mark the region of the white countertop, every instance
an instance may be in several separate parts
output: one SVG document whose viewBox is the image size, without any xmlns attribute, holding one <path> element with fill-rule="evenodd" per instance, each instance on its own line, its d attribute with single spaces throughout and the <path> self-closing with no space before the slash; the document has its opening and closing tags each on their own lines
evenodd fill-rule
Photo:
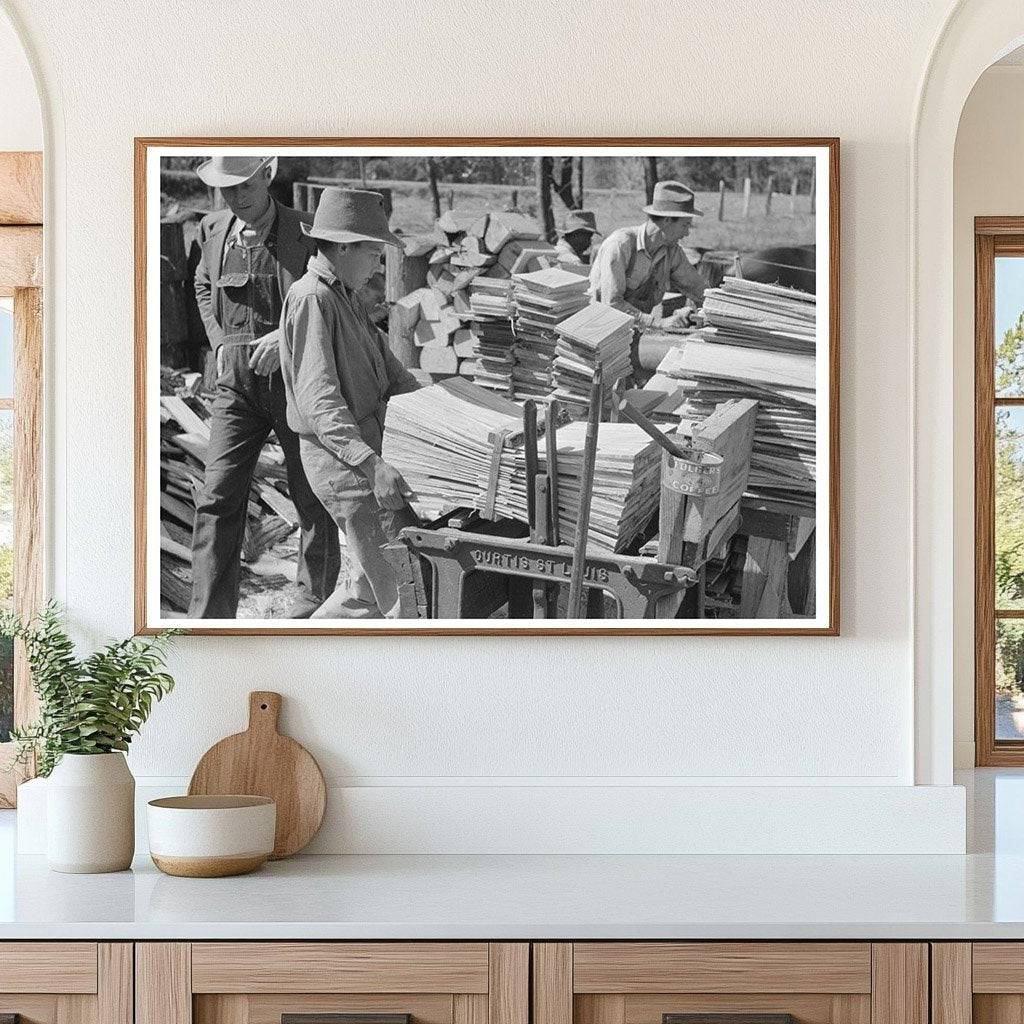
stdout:
<svg viewBox="0 0 1024 1024">
<path fill-rule="evenodd" d="M 10 880 L 0 883 L 0 938 L 185 939 L 622 939 L 863 938 L 896 939 L 1024 938 L 1024 856 L 971 855 L 878 857 L 528 856 L 398 856 L 302 857 L 272 864 L 252 876 L 217 880 L 186 880 L 165 876 L 141 860 L 134 871 L 100 876 L 59 875 L 48 871 L 41 857 L 20 858 Z"/>
<path fill-rule="evenodd" d="M 969 791 L 971 851 L 967 856 L 314 856 L 273 863 L 253 875 L 230 879 L 188 880 L 161 875 L 147 858 L 138 857 L 133 871 L 107 875 L 61 875 L 49 871 L 42 856 L 15 857 L 13 812 L 0 812 L 0 939 L 461 939 L 1024 939 L 1024 772 L 974 772 L 963 780 Z"/>
</svg>

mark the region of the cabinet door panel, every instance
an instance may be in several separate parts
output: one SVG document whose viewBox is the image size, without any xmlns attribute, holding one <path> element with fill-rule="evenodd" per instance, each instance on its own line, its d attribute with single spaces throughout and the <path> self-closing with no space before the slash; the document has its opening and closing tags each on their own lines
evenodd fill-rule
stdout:
<svg viewBox="0 0 1024 1024">
<path fill-rule="evenodd" d="M 97 944 L 86 942 L 0 942 L 0 993 L 48 993 L 93 994 L 97 993 Z"/>
<path fill-rule="evenodd" d="M 451 995 L 407 995 L 347 994 L 339 995 L 319 993 L 309 994 L 198 994 L 194 1001 L 194 1024 L 280 1024 L 282 1014 L 375 1013 L 410 1013 L 413 1024 L 453 1024 L 453 999 Z"/>
<path fill-rule="evenodd" d="M 448 992 L 486 993 L 488 989 L 488 946 L 484 943 L 196 943 L 192 945 L 191 973 L 193 993 L 261 992 L 414 993 Z"/>
<path fill-rule="evenodd" d="M 871 993 L 871 945 L 866 943 L 768 943 L 576 943 L 574 947 L 574 991 L 578 993 L 737 992 L 821 992 Z"/>
<path fill-rule="evenodd" d="M 664 1013 L 698 1013 L 791 1014 L 799 1024 L 834 1024 L 833 1004 L 836 997 L 824 994 L 789 993 L 783 994 L 725 994 L 721 993 L 687 994 L 664 993 L 625 996 L 624 1024 L 661 1024 Z M 870 1007 L 869 1000 L 864 997 L 858 996 Z"/>
</svg>

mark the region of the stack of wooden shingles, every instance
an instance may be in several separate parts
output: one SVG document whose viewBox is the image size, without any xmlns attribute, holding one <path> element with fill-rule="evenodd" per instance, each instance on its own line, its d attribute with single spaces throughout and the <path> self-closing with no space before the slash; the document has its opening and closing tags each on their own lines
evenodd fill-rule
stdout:
<svg viewBox="0 0 1024 1024">
<path fill-rule="evenodd" d="M 510 400 L 463 380 L 449 380 L 424 390 L 394 397 L 389 403 L 384 434 L 383 458 L 400 471 L 412 491 L 411 506 L 427 522 L 458 508 L 469 508 L 526 522 L 526 483 L 522 410 Z M 602 423 L 599 432 L 588 546 L 599 551 L 623 550 L 643 528 L 657 507 L 660 493 L 660 449 L 638 426 Z M 579 482 L 586 424 L 576 423 L 561 428 L 557 434 L 559 470 L 559 517 L 563 543 L 573 541 L 579 510 Z M 497 467 L 494 462 L 495 440 L 503 435 Z M 540 464 L 544 465 L 544 440 L 542 436 Z"/>
<path fill-rule="evenodd" d="M 568 404 L 578 414 L 585 410 L 589 402 L 590 387 L 597 367 L 601 365 L 604 393 L 609 396 L 617 380 L 630 374 L 630 351 L 635 317 L 602 303 L 593 303 L 554 326 L 558 337 L 553 373 L 554 396 Z"/>
<path fill-rule="evenodd" d="M 557 267 L 551 267 L 542 270 L 515 274 L 512 293 L 514 312 L 513 326 L 515 341 L 513 353 L 512 384 L 513 397 L 521 401 L 530 398 L 545 398 L 554 390 L 553 369 L 558 338 L 556 331 L 558 325 L 587 305 L 589 282 L 587 278 Z"/>
<path fill-rule="evenodd" d="M 183 374 L 164 369 L 162 373 L 160 405 L 160 490 L 161 596 L 173 611 L 181 612 L 187 609 L 191 588 L 191 545 L 196 496 L 203 483 L 207 450 L 210 439 L 208 400 L 200 391 L 200 374 Z M 261 451 L 249 499 L 242 555 L 243 561 L 254 562 L 267 550 L 277 545 L 297 529 L 299 520 L 295 507 L 286 492 L 287 482 L 283 451 L 278 444 L 267 444 Z"/>
<path fill-rule="evenodd" d="M 718 404 L 730 398 L 750 398 L 758 400 L 758 414 L 747 499 L 769 510 L 811 516 L 815 508 L 816 450 L 816 295 L 786 288 L 727 277 L 720 288 L 707 291 L 701 316 L 705 327 L 666 355 L 647 387 L 672 393 L 677 396 L 659 408 L 679 416 L 683 422 L 708 416 Z"/>
<path fill-rule="evenodd" d="M 426 285 L 397 300 L 395 306 L 402 329 L 412 333 L 418 351 L 420 376 L 435 381 L 458 374 L 505 394 L 511 394 L 512 345 L 510 292 L 512 272 L 546 265 L 546 255 L 553 252 L 552 246 L 542 240 L 535 220 L 518 212 L 481 213 L 450 210 L 439 219 L 428 266 Z M 418 239 L 411 242 L 416 252 L 422 243 Z"/>
<path fill-rule="evenodd" d="M 600 423 L 599 428 L 587 549 L 603 552 L 621 552 L 643 532 L 660 502 L 661 449 L 641 428 L 631 423 Z M 575 540 L 579 515 L 579 483 L 582 469 L 586 424 L 580 420 L 557 430 L 559 517 L 561 543 L 572 544 Z M 508 451 L 504 457 L 502 485 L 498 490 L 497 512 L 526 523 L 526 476 L 525 455 L 521 447 Z M 547 439 L 540 438 L 540 465 L 544 466 Z"/>
</svg>

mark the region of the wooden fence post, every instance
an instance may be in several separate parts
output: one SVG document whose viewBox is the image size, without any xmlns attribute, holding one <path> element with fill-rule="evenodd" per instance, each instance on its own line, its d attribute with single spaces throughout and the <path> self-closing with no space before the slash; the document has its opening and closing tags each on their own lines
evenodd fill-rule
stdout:
<svg viewBox="0 0 1024 1024">
<path fill-rule="evenodd" d="M 719 185 L 718 221 L 724 221 L 725 193 L 725 181 L 720 178 Z"/>
</svg>

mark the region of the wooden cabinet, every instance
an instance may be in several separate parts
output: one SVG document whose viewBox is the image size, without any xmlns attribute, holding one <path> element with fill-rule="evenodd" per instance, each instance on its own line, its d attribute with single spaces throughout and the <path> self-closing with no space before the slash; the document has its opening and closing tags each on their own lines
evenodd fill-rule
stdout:
<svg viewBox="0 0 1024 1024">
<path fill-rule="evenodd" d="M 698 1024 L 686 1014 L 737 1014 L 732 1024 L 973 1024 L 1019 1024 L 1024 1018 L 1024 943 L 942 944 L 869 942 L 498 942 L 229 942 L 78 942 L 0 943 L 0 1014 L 20 1014 L 22 1024 L 312 1024 L 319 1014 L 349 1014 L 336 1024 Z"/>
<path fill-rule="evenodd" d="M 743 1014 L 742 1024 L 757 1024 L 757 1015 L 791 1014 L 797 1024 L 928 1024 L 928 948 L 924 943 L 645 942 L 539 943 L 533 946 L 533 1024 L 690 1024 L 684 1020 L 673 1022 L 666 1014 Z M 778 1018 L 765 1024 L 781 1024 Z"/>
<path fill-rule="evenodd" d="M 23 1024 L 132 1024 L 133 947 L 130 943 L 60 942 L 0 942 L 0 1016 L 16 1015 Z"/>
<path fill-rule="evenodd" d="M 1024 942 L 978 942 L 974 943 L 935 943 L 931 945 L 932 969 L 932 1024 L 1008 1024 L 1024 1020 Z"/>
<path fill-rule="evenodd" d="M 139 943 L 136 947 L 136 1024 L 281 1024 L 282 1015 L 353 1014 L 409 1014 L 411 1024 L 529 1024 L 529 947 L 527 943 L 443 942 L 350 943 L 286 942 L 206 942 L 202 943 Z"/>
</svg>

